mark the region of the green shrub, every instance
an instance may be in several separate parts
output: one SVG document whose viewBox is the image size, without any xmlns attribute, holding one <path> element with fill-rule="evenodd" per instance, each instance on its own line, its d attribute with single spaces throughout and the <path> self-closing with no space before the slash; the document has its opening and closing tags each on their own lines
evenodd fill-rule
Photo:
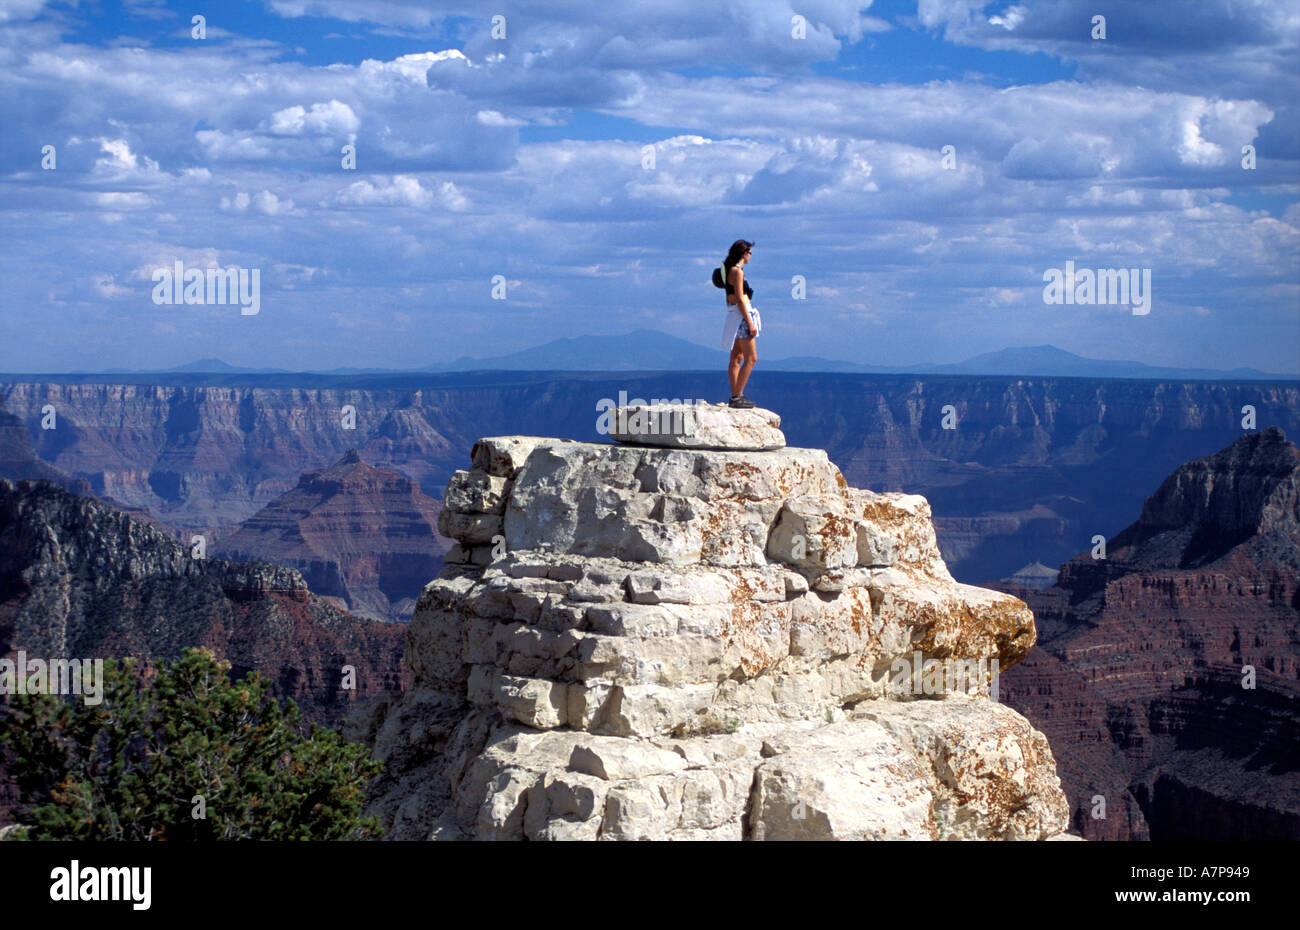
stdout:
<svg viewBox="0 0 1300 930">
<path fill-rule="evenodd" d="M 16 758 L 10 767 L 22 796 L 21 829 L 10 833 L 13 838 L 96 840 L 343 840 L 378 836 L 378 821 L 361 816 L 366 786 L 382 769 L 363 746 L 346 742 L 339 732 L 313 724 L 307 734 L 300 711 L 291 699 L 284 708 L 269 693 L 269 682 L 254 673 L 239 682 L 230 680 L 229 664 L 202 650 L 187 650 L 174 664 L 160 663 L 147 685 L 134 659 L 105 661 L 102 704 L 88 705 L 75 696 L 27 695 L 11 697 L 10 712 L 0 718 L 0 740 Z"/>
</svg>

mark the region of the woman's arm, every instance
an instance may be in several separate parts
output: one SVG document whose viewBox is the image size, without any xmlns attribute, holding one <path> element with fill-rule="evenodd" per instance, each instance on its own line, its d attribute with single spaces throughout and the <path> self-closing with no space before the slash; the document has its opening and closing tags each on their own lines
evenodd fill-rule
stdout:
<svg viewBox="0 0 1300 930">
<path fill-rule="evenodd" d="M 754 330 L 753 323 L 750 313 L 750 303 L 744 291 L 744 281 L 743 270 L 737 265 L 730 269 L 737 299 L 736 304 L 746 324 L 752 333 Z"/>
</svg>

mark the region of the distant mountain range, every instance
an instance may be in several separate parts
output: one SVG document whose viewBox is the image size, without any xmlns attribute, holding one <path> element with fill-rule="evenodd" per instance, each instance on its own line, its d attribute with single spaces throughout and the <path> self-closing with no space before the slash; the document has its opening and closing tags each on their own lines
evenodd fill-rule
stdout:
<svg viewBox="0 0 1300 930">
<path fill-rule="evenodd" d="M 219 359 L 213 358 L 205 358 L 194 362 L 166 370 L 171 372 L 186 373 L 222 373 L 235 374 L 258 373 L 262 374 L 277 373 L 288 373 L 287 369 L 273 369 L 265 368 L 259 369 L 242 367 L 230 365 Z M 121 374 L 125 370 L 114 370 Z"/>
<path fill-rule="evenodd" d="M 485 371 L 696 371 L 722 369 L 727 353 L 654 330 L 641 330 L 619 335 L 589 335 L 559 339 L 529 349 L 498 356 L 474 358 L 464 356 L 450 363 L 437 363 L 418 369 L 343 368 L 311 371 L 322 374 L 380 374 Z M 760 361 L 763 370 L 786 371 L 900 374 L 933 374 L 1179 380 L 1300 380 L 1300 374 L 1270 373 L 1247 367 L 1228 370 L 1152 366 L 1134 361 L 1090 359 L 1050 345 L 1011 347 L 975 356 L 963 362 L 947 364 L 920 363 L 895 366 L 877 366 L 811 356 Z M 252 374 L 287 374 L 285 369 L 237 367 L 215 358 L 207 358 L 165 371 L 172 373 Z M 142 374 L 159 372 L 110 369 L 100 374 Z"/>
<path fill-rule="evenodd" d="M 917 373 L 937 374 L 1000 375 L 1177 380 L 1300 380 L 1300 374 L 1267 373 L 1251 368 L 1239 368 L 1228 370 L 1150 366 L 1142 362 L 1089 359 L 1047 344 L 1042 346 L 1009 348 L 980 355 L 959 364 L 915 368 Z"/>
</svg>

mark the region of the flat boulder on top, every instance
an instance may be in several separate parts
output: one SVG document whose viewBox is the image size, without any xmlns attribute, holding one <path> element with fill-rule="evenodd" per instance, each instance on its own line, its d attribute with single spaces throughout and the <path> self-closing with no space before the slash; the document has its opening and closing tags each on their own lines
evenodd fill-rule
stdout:
<svg viewBox="0 0 1300 930">
<path fill-rule="evenodd" d="M 609 434 L 615 441 L 628 444 L 690 449 L 753 451 L 767 451 L 785 448 L 785 436 L 780 430 L 780 417 L 775 412 L 761 408 L 739 409 L 723 404 L 694 403 L 690 404 L 650 404 L 622 406 L 612 409 Z"/>
</svg>

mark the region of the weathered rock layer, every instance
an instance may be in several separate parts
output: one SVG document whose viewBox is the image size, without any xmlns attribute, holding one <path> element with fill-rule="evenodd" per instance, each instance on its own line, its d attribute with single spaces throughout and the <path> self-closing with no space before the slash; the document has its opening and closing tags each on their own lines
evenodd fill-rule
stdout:
<svg viewBox="0 0 1300 930">
<path fill-rule="evenodd" d="M 1019 591 L 1035 610 L 1042 639 L 1027 661 L 1002 678 L 1001 697 L 1050 736 L 1071 806 L 1073 826 L 1088 839 L 1223 840 L 1300 839 L 1300 450 L 1276 427 L 1244 435 L 1219 453 L 1187 462 L 1170 474 L 1147 500 L 1137 521 L 1108 541 L 1104 559 L 1086 551 L 1063 565 L 1056 585 L 1044 591 Z"/>
<path fill-rule="evenodd" d="M 314 594 L 333 598 L 355 616 L 386 621 L 408 621 L 420 588 L 439 568 L 448 544 L 434 532 L 442 505 L 422 493 L 415 482 L 394 470 L 371 467 L 353 449 L 328 470 L 304 473 L 295 489 L 277 499 L 216 545 L 213 554 L 231 559 L 268 561 L 300 571 Z"/>
<path fill-rule="evenodd" d="M 311 719 L 336 724 L 358 698 L 401 687 L 400 627 L 358 620 L 313 594 L 297 571 L 268 563 L 199 558 L 156 528 L 92 499 L 77 497 L 49 483 L 0 480 L 0 656 L 19 650 L 40 658 L 132 657 L 176 659 L 185 647 L 205 647 L 229 661 L 238 676 L 254 669 L 272 681 L 275 695 L 294 698 Z M 358 673 L 355 692 L 340 688 L 342 665 L 352 665 Z"/>
<path fill-rule="evenodd" d="M 441 529 L 458 541 L 441 575 L 424 589 L 408 632 L 407 660 L 413 687 L 354 724 L 388 765 L 372 802 L 395 838 L 809 839 L 814 838 L 1046 838 L 1064 833 L 1067 811 L 1047 741 L 1018 714 L 988 699 L 988 674 L 925 701 L 896 687 L 898 664 L 920 656 L 996 669 L 1021 660 L 1035 640 L 1034 619 L 1021 600 L 953 581 L 939 555 L 927 502 L 920 496 L 853 490 L 821 450 L 728 451 L 596 444 L 526 437 L 481 439 L 472 450 L 473 469 L 453 474 L 444 499 Z"/>
</svg>

